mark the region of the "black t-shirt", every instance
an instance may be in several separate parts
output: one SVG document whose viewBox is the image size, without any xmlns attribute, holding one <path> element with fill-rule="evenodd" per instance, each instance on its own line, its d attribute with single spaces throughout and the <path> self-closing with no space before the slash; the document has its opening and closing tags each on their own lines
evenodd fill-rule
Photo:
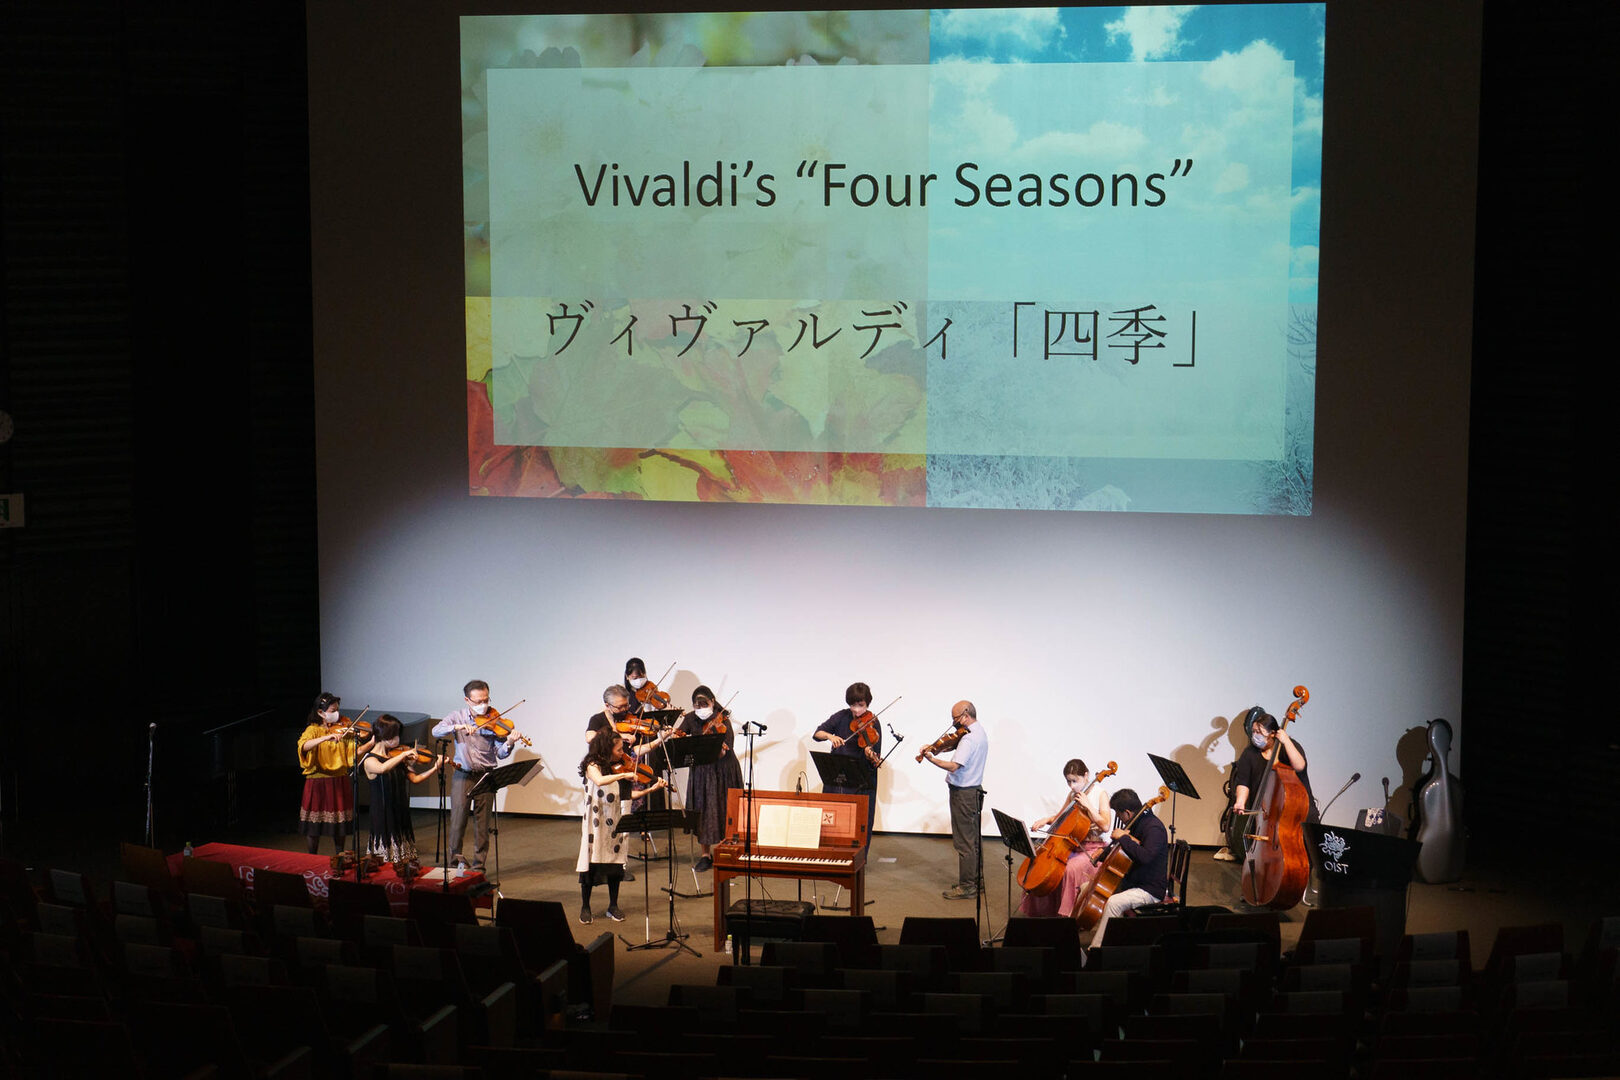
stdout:
<svg viewBox="0 0 1620 1080">
<path fill-rule="evenodd" d="M 846 708 L 835 713 L 817 727 L 817 731 L 827 732 L 844 740 L 842 745 L 826 751 L 834 755 L 866 759 L 865 749 L 849 738 L 850 730 L 859 723 L 853 716 L 852 710 Z M 872 727 L 878 739 L 871 748 L 881 756 L 882 737 L 881 728 L 875 720 Z M 871 789 L 868 787 L 861 787 L 862 792 Z"/>
<path fill-rule="evenodd" d="M 1249 799 L 1251 806 L 1267 770 L 1267 755 L 1251 743 L 1240 756 L 1233 769 L 1233 788 L 1248 787 Z M 1305 787 L 1310 799 L 1310 812 L 1308 820 L 1314 821 L 1320 818 L 1308 775 L 1309 758 L 1301 742 L 1294 740 L 1295 747 L 1306 760 L 1307 768 L 1296 770 L 1296 774 Z M 1287 763 L 1286 751 L 1282 750 L 1279 760 Z"/>
</svg>

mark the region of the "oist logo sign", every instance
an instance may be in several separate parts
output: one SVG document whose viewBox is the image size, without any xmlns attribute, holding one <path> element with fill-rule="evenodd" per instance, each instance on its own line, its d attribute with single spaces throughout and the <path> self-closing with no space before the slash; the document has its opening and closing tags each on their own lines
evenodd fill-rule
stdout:
<svg viewBox="0 0 1620 1080">
<path fill-rule="evenodd" d="M 1319 846 L 1321 851 L 1329 857 L 1320 864 L 1324 871 L 1342 874 L 1348 874 L 1351 867 L 1340 861 L 1343 855 L 1350 849 L 1346 840 L 1335 832 L 1327 832 Z"/>
</svg>

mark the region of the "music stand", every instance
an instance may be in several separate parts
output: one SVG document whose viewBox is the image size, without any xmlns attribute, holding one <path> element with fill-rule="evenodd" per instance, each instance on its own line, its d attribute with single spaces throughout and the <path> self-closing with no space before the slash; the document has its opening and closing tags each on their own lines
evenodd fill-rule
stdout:
<svg viewBox="0 0 1620 1080">
<path fill-rule="evenodd" d="M 1013 854 L 1018 853 L 1031 860 L 1034 856 L 1034 844 L 1024 822 L 993 807 L 992 813 L 997 825 L 999 835 L 1006 849 L 1005 861 L 1007 868 L 1007 918 L 1009 923 L 1012 915 L 1011 890 L 1013 875 Z M 993 944 L 1004 940 L 1006 927 L 1005 922 L 1002 932 L 992 937 L 987 944 Z"/>
<path fill-rule="evenodd" d="M 666 830 L 673 846 L 673 831 L 677 826 L 684 832 L 691 832 L 695 824 L 691 812 L 665 809 L 636 812 L 621 817 L 613 830 L 614 835 L 642 833 L 644 845 L 647 837 L 653 830 Z M 677 932 L 675 917 L 672 858 L 670 862 L 670 884 L 668 888 L 668 928 L 664 937 L 656 940 L 650 939 L 650 881 L 644 881 L 644 933 L 649 939 L 639 944 L 633 944 L 621 934 L 620 939 L 626 946 L 628 951 L 673 947 L 691 953 L 695 958 L 702 955 L 684 942 L 688 934 Z"/>
<path fill-rule="evenodd" d="M 1182 766 L 1173 760 L 1150 753 L 1148 756 L 1158 772 L 1164 785 L 1172 792 L 1172 813 L 1168 831 L 1171 845 L 1174 846 L 1176 834 L 1176 805 L 1178 797 L 1183 794 L 1196 800 L 1201 797 Z M 1174 890 L 1173 879 L 1169 889 Z M 1180 898 L 1185 904 L 1185 896 Z"/>
<path fill-rule="evenodd" d="M 726 740 L 722 734 L 686 736 L 666 743 L 664 747 L 670 769 L 715 764 L 719 759 Z M 684 898 L 699 898 L 713 895 L 702 890 L 694 869 L 694 886 L 699 890 L 690 894 L 673 891 L 673 833 L 667 839 L 671 862 L 670 887 L 674 895 Z"/>
<path fill-rule="evenodd" d="M 811 751 L 810 756 L 822 781 L 824 792 L 862 794 L 867 796 L 871 804 L 875 804 L 877 780 L 876 771 L 864 757 L 851 755 Z M 829 910 L 849 910 L 849 906 L 839 905 L 837 901 L 841 889 L 841 885 L 832 902 L 823 906 Z M 868 847 L 871 839 L 872 810 L 869 805 Z M 870 905 L 876 901 L 868 899 L 865 904 Z"/>
<path fill-rule="evenodd" d="M 504 787 L 526 785 L 533 777 L 535 770 L 541 763 L 539 757 L 504 765 L 491 770 L 480 777 L 468 793 L 469 802 L 473 804 L 484 791 L 495 795 Z M 492 884 L 497 897 L 501 896 L 499 888 L 499 813 L 497 801 L 492 801 L 491 829 L 495 873 Z"/>
</svg>

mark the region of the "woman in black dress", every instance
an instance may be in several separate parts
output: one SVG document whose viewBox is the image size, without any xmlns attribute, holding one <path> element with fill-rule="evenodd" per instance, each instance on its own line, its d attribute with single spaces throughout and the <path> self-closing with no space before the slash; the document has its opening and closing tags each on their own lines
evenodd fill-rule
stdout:
<svg viewBox="0 0 1620 1080">
<path fill-rule="evenodd" d="M 712 689 L 699 685 L 692 694 L 693 710 L 682 719 L 680 727 L 687 734 L 723 733 L 724 742 L 719 759 L 712 764 L 691 766 L 688 784 L 689 809 L 700 815 L 697 836 L 702 853 L 693 868 L 699 873 L 712 869 L 712 847 L 724 838 L 728 789 L 743 787 L 741 768 L 734 751 L 735 731 L 729 713 L 719 706 Z"/>
<path fill-rule="evenodd" d="M 434 774 L 444 761 L 443 755 L 436 755 L 432 766 L 420 772 L 412 772 L 406 765 L 417 758 L 409 749 L 400 750 L 401 722 L 391 715 L 385 713 L 377 719 L 374 729 L 376 744 L 361 761 L 370 783 L 370 840 L 367 851 L 382 856 L 390 862 L 414 859 L 417 855 L 409 798 L 409 786 L 424 782 Z"/>
</svg>

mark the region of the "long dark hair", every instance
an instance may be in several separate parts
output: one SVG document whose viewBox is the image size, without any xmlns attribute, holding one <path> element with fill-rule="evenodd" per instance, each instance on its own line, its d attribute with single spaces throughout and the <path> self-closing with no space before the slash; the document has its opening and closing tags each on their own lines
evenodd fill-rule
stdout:
<svg viewBox="0 0 1620 1080">
<path fill-rule="evenodd" d="M 614 755 L 614 745 L 620 741 L 620 734 L 610 726 L 597 730 L 593 735 L 586 753 L 579 765 L 578 771 L 581 778 L 585 778 L 587 766 L 594 761 L 603 772 L 611 771 Z"/>
</svg>

